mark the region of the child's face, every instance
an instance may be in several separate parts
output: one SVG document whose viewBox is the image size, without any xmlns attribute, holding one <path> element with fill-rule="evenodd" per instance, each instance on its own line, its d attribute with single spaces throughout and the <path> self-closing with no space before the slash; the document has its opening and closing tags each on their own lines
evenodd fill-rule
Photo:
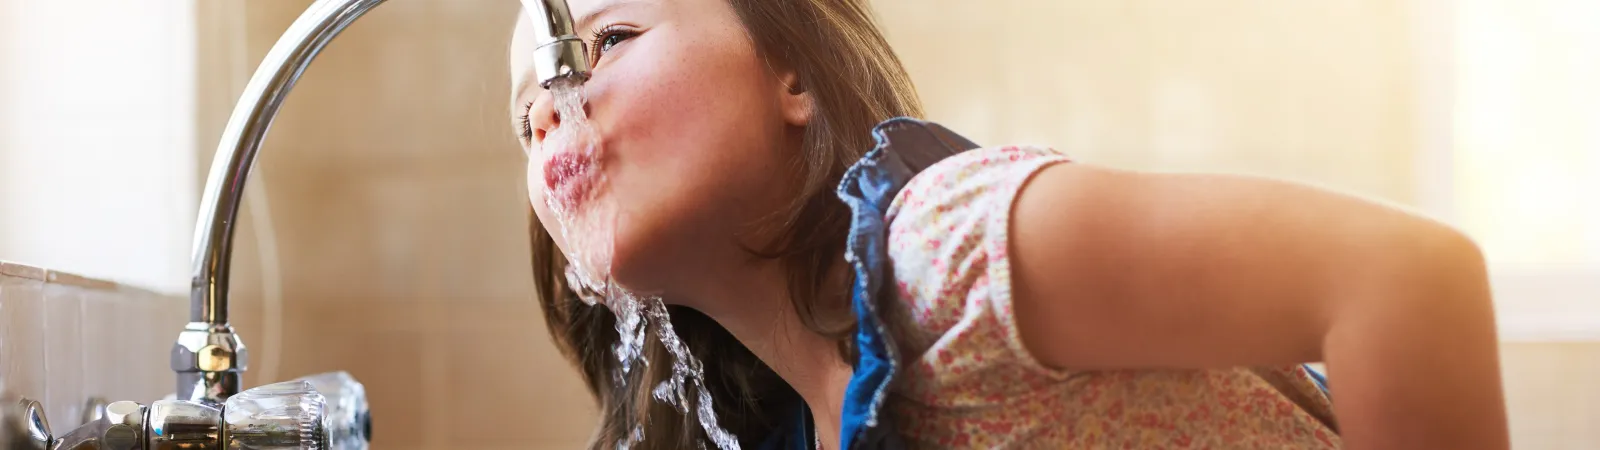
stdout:
<svg viewBox="0 0 1600 450">
<path fill-rule="evenodd" d="M 738 245 L 763 245 L 765 236 L 750 235 L 750 227 L 787 203 L 789 160 L 798 147 L 798 125 L 804 125 L 783 83 L 757 51 L 727 0 L 568 0 L 580 34 L 589 45 L 593 76 L 585 85 L 588 117 L 598 137 L 598 166 L 607 180 L 600 200 L 588 202 L 614 204 L 620 215 L 613 236 L 612 277 L 630 289 L 663 293 L 669 298 L 701 289 L 690 284 L 748 258 Z M 520 19 L 512 45 L 513 114 L 522 130 L 521 115 L 528 112 L 532 134 L 522 145 L 529 153 L 528 194 L 541 222 L 569 256 L 576 233 L 605 234 L 605 229 L 570 230 L 574 236 L 564 236 L 545 200 L 547 186 L 546 165 L 551 155 L 573 150 L 547 137 L 563 125 L 553 113 L 551 94 L 539 87 L 528 57 L 535 44 L 527 17 Z M 596 52 L 596 31 L 601 49 Z"/>
</svg>

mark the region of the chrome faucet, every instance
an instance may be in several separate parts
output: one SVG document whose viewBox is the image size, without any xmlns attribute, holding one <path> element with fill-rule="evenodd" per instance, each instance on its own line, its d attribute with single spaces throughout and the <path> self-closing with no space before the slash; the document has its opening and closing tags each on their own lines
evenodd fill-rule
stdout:
<svg viewBox="0 0 1600 450">
<path fill-rule="evenodd" d="M 312 59 L 347 26 L 385 0 L 318 0 L 304 12 L 275 44 L 248 83 L 225 128 L 210 171 L 197 222 L 194 248 L 190 322 L 180 334 L 172 350 L 171 365 L 178 375 L 177 398 L 218 403 L 240 391 L 240 375 L 247 367 L 247 350 L 228 322 L 228 283 L 235 222 L 246 182 L 260 147 L 284 99 Z M 535 70 L 543 87 L 561 77 L 587 79 L 589 64 L 584 45 L 577 34 L 566 0 L 522 0 L 525 12 L 530 15 L 540 44 L 534 51 Z"/>
</svg>

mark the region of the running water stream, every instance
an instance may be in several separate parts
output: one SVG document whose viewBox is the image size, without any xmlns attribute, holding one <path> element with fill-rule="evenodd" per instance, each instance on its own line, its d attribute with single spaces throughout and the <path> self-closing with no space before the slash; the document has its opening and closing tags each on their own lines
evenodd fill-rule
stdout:
<svg viewBox="0 0 1600 450">
<path fill-rule="evenodd" d="M 617 316 L 616 327 L 619 340 L 613 351 L 619 364 L 613 379 L 619 387 L 626 382 L 628 373 L 650 364 L 643 352 L 649 330 L 654 329 L 656 337 L 672 357 L 671 376 L 652 388 L 653 397 L 676 408 L 681 414 L 695 414 L 711 444 L 722 450 L 740 449 L 736 436 L 719 426 L 710 393 L 705 389 L 702 363 L 691 354 L 674 330 L 662 298 L 629 292 L 612 282 L 610 271 L 618 211 L 616 200 L 608 195 L 606 179 L 600 165 L 603 150 L 584 110 L 585 100 L 580 80 L 559 77 L 550 87 L 561 124 L 545 138 L 546 176 L 545 201 L 556 217 L 569 261 L 565 275 L 568 284 L 589 305 L 607 307 Z M 635 428 L 628 439 L 618 444 L 619 450 L 645 440 L 643 428 Z"/>
</svg>

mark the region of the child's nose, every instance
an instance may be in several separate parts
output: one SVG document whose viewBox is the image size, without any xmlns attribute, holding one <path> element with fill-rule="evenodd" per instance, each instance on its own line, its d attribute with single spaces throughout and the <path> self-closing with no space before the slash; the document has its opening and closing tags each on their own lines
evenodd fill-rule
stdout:
<svg viewBox="0 0 1600 450">
<path fill-rule="evenodd" d="M 555 111 L 553 105 L 553 95 L 548 89 L 539 94 L 528 112 L 531 129 L 533 133 L 532 142 L 541 145 L 546 135 L 560 126 L 561 120 L 559 116 Z"/>
</svg>

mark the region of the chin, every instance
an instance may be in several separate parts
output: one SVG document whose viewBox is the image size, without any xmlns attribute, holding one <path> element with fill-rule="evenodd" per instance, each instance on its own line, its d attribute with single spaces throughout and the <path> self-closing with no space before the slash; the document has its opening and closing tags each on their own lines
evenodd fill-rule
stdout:
<svg viewBox="0 0 1600 450">
<path fill-rule="evenodd" d="M 631 292 L 671 298 L 693 288 L 685 283 L 692 283 L 705 277 L 711 251 L 703 240 L 696 240 L 687 230 L 685 221 L 650 218 L 678 217 L 682 216 L 653 214 L 651 210 L 637 210 L 628 217 L 620 218 L 613 242 L 610 270 L 613 283 Z"/>
<path fill-rule="evenodd" d="M 658 258 L 652 257 L 655 253 L 639 239 L 631 239 L 627 236 L 619 236 L 614 245 L 610 268 L 611 281 L 619 287 L 629 292 L 644 295 L 662 295 L 668 290 L 668 277 Z"/>
</svg>

